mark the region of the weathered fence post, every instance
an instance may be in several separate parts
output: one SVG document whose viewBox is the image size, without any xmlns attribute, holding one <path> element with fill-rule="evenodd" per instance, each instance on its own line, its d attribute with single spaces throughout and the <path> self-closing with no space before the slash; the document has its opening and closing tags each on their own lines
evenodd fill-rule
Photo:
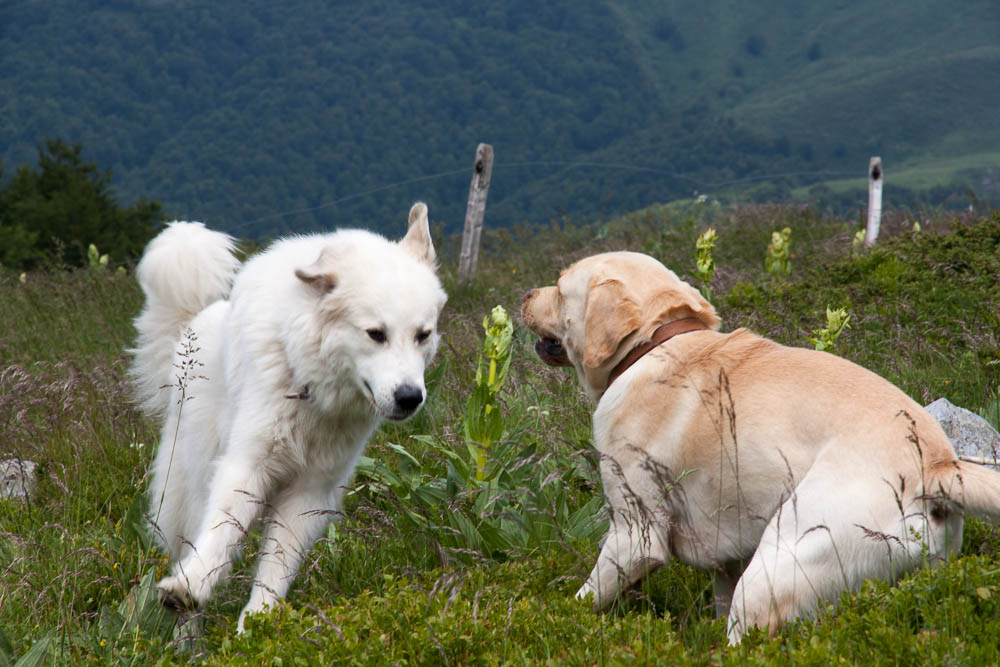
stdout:
<svg viewBox="0 0 1000 667">
<path fill-rule="evenodd" d="M 477 148 L 473 175 L 470 187 L 463 237 L 459 260 L 458 276 L 461 282 L 471 282 L 475 275 L 487 196 L 491 178 L 493 159 L 493 148 L 488 144 L 480 144 Z"/>
<path fill-rule="evenodd" d="M 883 170 L 880 157 L 876 156 L 870 159 L 869 172 L 869 197 L 867 226 L 864 245 L 869 248 L 876 242 L 879 232 L 882 203 Z"/>
</svg>

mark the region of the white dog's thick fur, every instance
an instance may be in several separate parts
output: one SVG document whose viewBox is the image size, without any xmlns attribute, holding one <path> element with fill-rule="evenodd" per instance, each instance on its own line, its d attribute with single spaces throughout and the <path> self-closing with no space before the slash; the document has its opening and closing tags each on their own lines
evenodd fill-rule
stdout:
<svg viewBox="0 0 1000 667">
<path fill-rule="evenodd" d="M 305 553 L 341 509 L 343 490 L 369 437 L 382 419 L 403 420 L 416 412 L 425 399 L 424 371 L 439 345 L 436 324 L 446 296 L 435 273 L 435 255 L 428 228 L 426 205 L 418 203 L 411 209 L 407 236 L 395 243 L 367 231 L 351 230 L 283 239 L 242 266 L 233 256 L 233 239 L 196 223 L 174 222 L 149 244 L 136 272 L 148 300 L 135 324 L 139 334 L 131 373 L 144 409 L 164 424 L 150 484 L 151 517 L 156 535 L 172 556 L 172 573 L 158 584 L 162 604 L 182 612 L 201 608 L 226 573 L 248 526 L 263 513 L 266 518 L 253 590 L 238 622 L 241 630 L 247 613 L 259 610 L 285 595 Z"/>
<path fill-rule="evenodd" d="M 699 293 L 652 257 L 620 251 L 584 258 L 562 273 L 557 285 L 528 291 L 522 307 L 523 322 L 542 339 L 535 348 L 546 364 L 572 366 L 596 406 L 593 419 L 594 443 L 601 456 L 602 480 L 611 515 L 609 532 L 591 574 L 578 593 L 603 609 L 623 590 L 673 557 L 714 572 L 717 610 L 729 616 L 729 641 L 738 642 L 750 626 L 767 627 L 773 632 L 785 621 L 809 614 L 870 578 L 893 579 L 921 564 L 940 561 L 960 548 L 965 513 L 1000 519 L 1000 473 L 957 459 L 951 444 L 933 417 L 897 388 L 868 370 L 831 354 L 782 346 L 742 329 L 722 335 L 714 309 Z"/>
</svg>

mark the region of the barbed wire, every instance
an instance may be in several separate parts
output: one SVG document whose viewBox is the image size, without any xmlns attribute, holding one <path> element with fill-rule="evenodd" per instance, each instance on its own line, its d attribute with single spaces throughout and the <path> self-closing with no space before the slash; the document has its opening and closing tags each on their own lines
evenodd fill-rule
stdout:
<svg viewBox="0 0 1000 667">
<path fill-rule="evenodd" d="M 774 180 L 783 178 L 813 176 L 826 176 L 830 177 L 855 176 L 857 172 L 825 170 L 782 172 L 748 176 L 720 181 L 707 181 L 685 173 L 637 164 L 591 161 L 547 160 L 536 161 L 494 162 L 493 170 L 540 167 L 589 168 L 624 170 L 657 174 L 689 182 L 703 189 L 713 189 L 745 183 Z M 416 183 L 430 181 L 462 174 L 472 175 L 473 167 L 448 170 L 389 183 L 324 202 L 315 206 L 299 208 L 265 215 L 233 225 L 226 226 L 229 231 L 236 231 L 267 221 L 305 213 L 310 213 L 339 205 L 351 200 Z"/>
<path fill-rule="evenodd" d="M 229 226 L 233 229 L 237 229 L 268 220 L 302 213 L 311 212 L 334 206 L 350 200 L 362 197 L 382 191 L 392 189 L 406 185 L 464 173 L 469 173 L 472 169 L 467 169 L 452 170 L 404 180 L 392 183 L 349 195 L 314 206 L 277 213 L 267 215 L 244 222 L 238 225 Z"/>
</svg>

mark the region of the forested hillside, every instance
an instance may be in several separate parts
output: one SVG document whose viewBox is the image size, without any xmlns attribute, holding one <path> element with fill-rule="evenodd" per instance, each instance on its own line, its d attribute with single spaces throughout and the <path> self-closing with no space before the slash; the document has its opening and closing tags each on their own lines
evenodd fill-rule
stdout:
<svg viewBox="0 0 1000 667">
<path fill-rule="evenodd" d="M 7 172 L 34 159 L 47 136 L 83 145 L 84 158 L 112 171 L 115 192 L 128 203 L 143 197 L 162 202 L 171 217 L 200 219 L 245 236 L 364 224 L 396 234 L 413 199 L 427 199 L 433 220 L 460 229 L 476 144 L 492 143 L 497 154 L 488 212 L 490 225 L 546 220 L 562 213 L 591 216 L 704 192 L 717 195 L 736 188 L 744 198 L 782 199 L 794 188 L 821 203 L 860 207 L 856 191 L 810 184 L 864 174 L 869 155 L 881 153 L 887 168 L 887 203 L 939 203 L 968 187 L 983 201 L 997 196 L 996 154 L 1000 154 L 1000 130 L 994 120 L 1000 101 L 1000 8 L 994 0 L 968 0 L 956 8 L 927 0 L 891 5 L 852 2 L 803 6 L 792 0 L 734 3 L 717 0 L 507 3 L 377 1 L 360 3 L 161 0 L 8 0 L 0 5 L 0 157 Z M 913 183 L 891 180 L 906 165 Z M 927 176 L 929 169 L 946 157 L 950 167 Z"/>
</svg>

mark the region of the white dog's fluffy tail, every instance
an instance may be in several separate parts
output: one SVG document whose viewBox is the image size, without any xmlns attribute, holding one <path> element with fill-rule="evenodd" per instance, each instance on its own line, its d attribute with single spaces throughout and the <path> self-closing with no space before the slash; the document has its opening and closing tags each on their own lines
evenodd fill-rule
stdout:
<svg viewBox="0 0 1000 667">
<path fill-rule="evenodd" d="M 137 268 L 137 277 L 146 297 L 145 307 L 134 323 L 138 333 L 130 374 L 143 409 L 151 416 L 163 415 L 168 405 L 170 393 L 162 389 L 172 382 L 174 355 L 184 330 L 194 317 L 208 305 L 227 296 L 240 262 L 234 255 L 234 239 L 226 234 L 209 230 L 200 222 L 174 222 L 149 243 Z"/>
</svg>

